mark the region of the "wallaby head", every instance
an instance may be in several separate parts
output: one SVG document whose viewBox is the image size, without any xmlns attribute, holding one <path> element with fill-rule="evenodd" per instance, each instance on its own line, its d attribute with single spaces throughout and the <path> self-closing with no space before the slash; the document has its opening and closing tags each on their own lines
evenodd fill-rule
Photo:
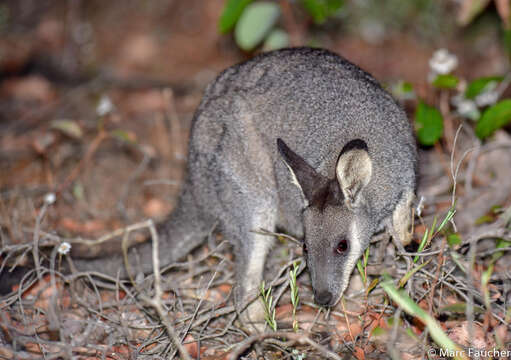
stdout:
<svg viewBox="0 0 511 360">
<path fill-rule="evenodd" d="M 372 176 L 372 164 L 367 145 L 363 140 L 355 139 L 347 143 L 340 152 L 335 168 L 336 178 L 329 179 L 320 174 L 301 157 L 290 149 L 282 140 L 278 138 L 277 143 L 280 153 L 291 172 L 293 182 L 301 189 L 305 202 L 303 214 L 304 234 L 304 253 L 311 276 L 315 299 L 318 304 L 328 306 L 335 305 L 348 285 L 351 273 L 357 261 L 367 246 L 374 231 L 373 221 L 371 221 L 370 205 L 364 191 Z"/>
</svg>

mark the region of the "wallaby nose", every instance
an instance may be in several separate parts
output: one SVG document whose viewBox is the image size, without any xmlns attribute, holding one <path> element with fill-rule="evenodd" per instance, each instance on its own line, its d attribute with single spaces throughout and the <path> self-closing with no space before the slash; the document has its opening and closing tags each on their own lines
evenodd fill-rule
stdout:
<svg viewBox="0 0 511 360">
<path fill-rule="evenodd" d="M 315 300 L 318 305 L 328 306 L 329 305 L 332 298 L 332 295 L 330 291 L 326 290 L 325 291 L 317 292 L 315 294 Z"/>
</svg>

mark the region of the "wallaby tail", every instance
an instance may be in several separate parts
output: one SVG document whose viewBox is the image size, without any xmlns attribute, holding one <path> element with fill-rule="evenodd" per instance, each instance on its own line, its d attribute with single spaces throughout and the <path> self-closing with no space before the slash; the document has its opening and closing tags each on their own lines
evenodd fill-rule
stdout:
<svg viewBox="0 0 511 360">
<path fill-rule="evenodd" d="M 158 236 L 160 268 L 179 260 L 202 243 L 212 226 L 201 214 L 200 208 L 196 204 L 190 191 L 185 187 L 180 196 L 177 206 L 166 221 L 156 225 Z M 111 256 L 93 259 L 77 259 L 73 261 L 78 271 L 96 271 L 114 277 L 119 275 L 122 280 L 142 272 L 146 274 L 153 272 L 153 243 L 151 237 L 144 242 L 130 247 L 128 251 L 129 274 L 122 251 Z"/>
</svg>

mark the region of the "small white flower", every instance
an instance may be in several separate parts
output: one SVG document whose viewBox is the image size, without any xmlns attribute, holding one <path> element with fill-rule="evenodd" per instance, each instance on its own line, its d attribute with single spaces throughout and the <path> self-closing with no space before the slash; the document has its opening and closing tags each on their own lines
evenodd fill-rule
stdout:
<svg viewBox="0 0 511 360">
<path fill-rule="evenodd" d="M 424 205 L 425 197 L 423 196 L 422 195 L 418 204 L 417 203 L 416 212 L 417 216 L 420 217 L 422 213 L 423 207 L 424 209 Z"/>
<path fill-rule="evenodd" d="M 499 94 L 498 92 L 493 90 L 494 91 L 485 91 L 475 97 L 475 102 L 479 107 L 482 107 L 495 104 L 498 100 L 499 98 Z"/>
<path fill-rule="evenodd" d="M 104 116 L 110 113 L 114 110 L 114 106 L 110 98 L 106 95 L 102 95 L 100 99 L 96 108 L 96 112 L 98 116 Z"/>
<path fill-rule="evenodd" d="M 64 242 L 60 244 L 57 250 L 59 254 L 64 255 L 65 255 L 69 252 L 71 248 L 71 244 L 68 243 L 68 242 Z"/>
<path fill-rule="evenodd" d="M 473 120 L 477 120 L 480 116 L 480 113 L 476 104 L 473 100 L 464 99 L 457 104 L 457 111 L 461 116 L 469 118 Z"/>
<path fill-rule="evenodd" d="M 448 74 L 452 72 L 456 68 L 458 64 L 458 60 L 456 55 L 450 53 L 445 49 L 440 49 L 435 51 L 432 57 L 429 61 L 430 67 L 433 73 L 438 74 Z"/>
<path fill-rule="evenodd" d="M 44 202 L 48 205 L 49 205 L 53 204 L 56 200 L 56 194 L 52 192 L 47 194 L 46 194 L 44 198 Z"/>
<path fill-rule="evenodd" d="M 480 112 L 478 108 L 476 103 L 472 100 L 465 98 L 464 93 L 459 93 L 451 98 L 451 102 L 454 107 L 456 107 L 457 112 L 460 116 L 468 118 L 475 121 L 480 118 Z"/>
</svg>

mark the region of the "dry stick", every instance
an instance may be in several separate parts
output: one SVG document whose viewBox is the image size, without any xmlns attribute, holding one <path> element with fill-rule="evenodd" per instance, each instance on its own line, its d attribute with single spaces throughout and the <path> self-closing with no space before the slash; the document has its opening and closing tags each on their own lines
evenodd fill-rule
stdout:
<svg viewBox="0 0 511 360">
<path fill-rule="evenodd" d="M 394 343 L 395 345 L 397 337 L 399 322 L 399 320 L 401 316 L 402 312 L 402 308 L 398 307 L 395 313 L 393 321 L 394 321 L 392 329 L 391 335 L 388 342 L 387 343 L 387 348 L 392 349 Z"/>
<path fill-rule="evenodd" d="M 165 110 L 165 114 L 167 118 L 170 123 L 170 127 L 172 143 L 178 146 L 174 150 L 174 155 L 177 160 L 181 161 L 185 161 L 185 145 L 183 139 L 181 126 L 178 115 L 176 111 L 176 107 L 174 99 L 173 91 L 169 88 L 165 88 L 162 92 L 163 99 L 166 105 Z"/>
<path fill-rule="evenodd" d="M 99 147 L 103 140 L 107 138 L 108 134 L 104 130 L 100 130 L 89 146 L 85 155 L 71 172 L 61 185 L 57 188 L 57 194 L 61 193 L 73 182 L 80 173 L 85 166 L 85 165 L 89 163 L 92 157 Z"/>
<path fill-rule="evenodd" d="M 152 253 L 153 259 L 154 286 L 155 290 L 155 294 L 153 299 L 141 294 L 141 298 L 156 310 L 167 331 L 168 334 L 178 349 L 182 357 L 186 360 L 192 360 L 186 349 L 184 348 L 173 327 L 165 313 L 161 300 L 162 293 L 161 286 L 161 280 L 159 262 L 159 242 L 158 235 L 152 220 L 148 220 L 149 228 L 153 244 L 153 249 Z"/>
<path fill-rule="evenodd" d="M 449 103 L 449 91 L 442 90 L 440 94 L 440 110 L 444 119 L 445 133 L 446 147 L 448 151 L 452 151 L 455 145 L 455 139 L 451 145 L 450 141 L 453 137 L 453 119 L 450 114 Z"/>
<path fill-rule="evenodd" d="M 61 327 L 60 318 L 59 320 L 57 305 L 57 300 L 59 295 L 59 291 L 57 288 L 55 276 L 55 259 L 58 251 L 58 247 L 55 247 L 52 251 L 51 255 L 50 266 L 50 282 L 52 290 L 49 303 L 47 316 L 49 323 L 49 329 L 52 331 L 59 331 L 59 338 L 61 338 L 61 332 L 60 334 Z"/>
<path fill-rule="evenodd" d="M 280 237 L 285 238 L 296 244 L 301 246 L 304 243 L 291 236 L 283 233 L 279 233 L 273 232 L 262 228 L 258 230 L 253 230 L 249 232 L 251 232 L 263 235 L 270 236 Z"/>
<path fill-rule="evenodd" d="M 460 125 L 456 133 L 453 146 L 453 149 L 451 153 L 451 162 L 450 160 L 451 175 L 453 179 L 453 188 L 451 205 L 454 206 L 456 199 L 455 197 L 456 193 L 457 176 L 462 162 L 465 157 L 472 149 L 467 150 L 458 163 L 454 172 L 454 152 L 458 135 L 463 125 Z M 473 328 L 472 323 L 474 319 L 473 310 L 473 296 L 469 292 L 469 301 L 467 302 L 466 313 L 468 323 L 468 327 L 469 339 L 473 338 Z M 470 263 L 470 268 L 468 269 L 469 279 L 469 283 L 473 286 L 473 278 L 472 273 L 474 262 L 471 260 Z M 470 249 L 471 259 L 473 259 L 475 259 L 475 255 L 472 245 Z M 453 226 L 455 231 L 457 230 L 453 216 L 450 222 Z M 470 339 L 469 345 L 473 345 Z"/>
<path fill-rule="evenodd" d="M 282 11 L 282 16 L 285 27 L 288 31 L 290 39 L 290 46 L 298 46 L 304 42 L 304 34 L 306 31 L 306 22 L 301 21 L 298 23 L 293 13 L 292 7 L 289 1 L 285 0 L 280 0 L 280 7 Z"/>
<path fill-rule="evenodd" d="M 465 183 L 465 193 L 468 198 L 472 198 L 473 194 L 473 188 L 472 184 L 473 180 L 473 176 L 479 156 L 481 153 L 481 142 L 479 139 L 475 139 L 476 143 L 474 153 L 471 157 L 468 164 L 465 174 L 464 185 Z"/>
<path fill-rule="evenodd" d="M 351 327 L 348 315 L 346 312 L 345 306 L 343 301 L 341 298 L 341 304 L 345 317 L 347 324 L 350 337 L 353 343 L 353 346 L 355 346 L 355 340 L 352 333 L 351 328 Z"/>
<path fill-rule="evenodd" d="M 444 158 L 444 153 L 442 147 L 439 142 L 436 142 L 434 145 L 434 149 L 438 157 L 440 163 L 446 175 L 448 176 L 450 175 L 449 166 Z"/>
<path fill-rule="evenodd" d="M 434 299 L 435 289 L 438 283 L 441 273 L 445 259 L 444 255 L 443 254 L 445 247 L 446 244 L 445 237 L 442 242 L 441 249 L 438 255 L 437 254 L 438 259 L 437 268 L 435 276 L 432 283 L 431 288 L 429 302 L 429 313 L 431 314 L 433 311 L 433 303 Z"/>
<path fill-rule="evenodd" d="M 39 253 L 39 248 L 38 244 L 39 240 L 41 222 L 46 212 L 49 203 L 45 201 L 41 209 L 39 214 L 37 215 L 36 220 L 35 228 L 33 236 L 33 243 L 32 252 L 35 264 L 36 272 L 39 281 L 42 281 L 42 277 L 40 268 Z"/>
<path fill-rule="evenodd" d="M 229 359 L 232 360 L 237 360 L 253 343 L 261 341 L 270 338 L 286 338 L 294 343 L 298 343 L 304 345 L 309 345 L 323 354 L 322 355 L 326 357 L 337 360 L 342 360 L 342 358 L 333 352 L 329 350 L 325 347 L 313 341 L 309 337 L 291 332 L 272 332 L 270 333 L 265 333 L 252 336 L 243 341 L 231 355 Z"/>
<path fill-rule="evenodd" d="M 147 167 L 151 159 L 151 157 L 145 151 L 141 151 L 143 157 L 142 159 L 135 169 L 129 176 L 128 180 L 123 184 L 123 188 L 117 202 L 117 207 L 121 214 L 126 218 L 126 212 L 125 201 L 130 193 L 131 186 L 136 179 L 140 177 Z"/>
<path fill-rule="evenodd" d="M 199 302 L 195 308 L 195 310 L 185 330 L 181 336 L 180 342 L 183 342 L 190 329 L 195 318 L 204 300 L 204 298 L 218 272 L 218 268 L 223 264 L 223 259 L 216 267 L 215 271 L 207 285 L 203 295 L 200 299 Z M 171 358 L 174 358 L 175 354 L 175 350 L 171 356 Z"/>
</svg>

